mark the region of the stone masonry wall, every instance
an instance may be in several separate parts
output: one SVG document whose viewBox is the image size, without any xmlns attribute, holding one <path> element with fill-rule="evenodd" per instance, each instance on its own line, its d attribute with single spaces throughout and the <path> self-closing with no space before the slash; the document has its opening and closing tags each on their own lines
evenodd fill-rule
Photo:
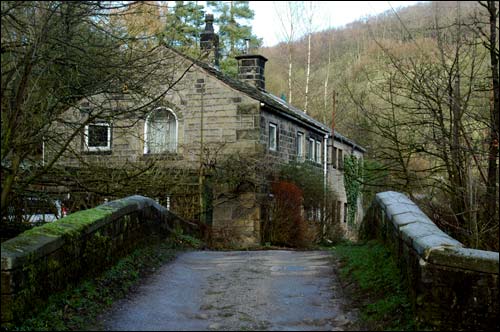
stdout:
<svg viewBox="0 0 500 332">
<path fill-rule="evenodd" d="M 344 232 L 346 238 L 353 240 L 357 240 L 357 227 L 361 222 L 363 218 L 363 204 L 362 197 L 358 197 L 358 201 L 355 221 L 355 225 L 351 226 L 348 225 L 346 215 L 345 217 L 346 211 L 344 206 L 347 202 L 347 196 L 344 183 L 344 173 L 343 168 L 339 168 L 339 155 L 337 151 L 336 161 L 333 155 L 333 151 L 330 148 L 328 159 L 328 185 L 333 191 L 335 196 L 341 203 L 341 211 L 339 212 L 340 224 L 341 227 Z M 338 150 L 336 151 L 342 150 L 342 156 L 354 155 L 357 159 L 363 159 L 363 154 L 349 145 L 336 140 L 333 146 Z M 332 166 L 335 162 L 335 167 Z M 329 143 L 331 146 L 331 139 Z"/>
<path fill-rule="evenodd" d="M 303 148 L 304 156 L 300 161 L 304 161 L 307 151 L 307 143 L 310 137 L 317 141 L 321 142 L 321 156 L 323 157 L 323 143 L 324 137 L 317 132 L 313 131 L 298 123 L 284 118 L 274 113 L 267 111 L 263 111 L 261 114 L 260 127 L 260 142 L 265 146 L 267 157 L 268 159 L 278 163 L 287 163 L 293 161 L 297 161 L 297 133 L 300 132 L 304 134 L 304 144 Z M 278 136 L 277 151 L 269 151 L 269 124 L 271 123 L 276 124 L 278 128 Z M 323 164 L 321 163 L 314 162 L 312 163 L 322 170 Z"/>
<path fill-rule="evenodd" d="M 409 199 L 405 195 L 395 192 L 384 192 L 377 194 L 363 221 L 361 232 L 365 237 L 376 237 L 384 241 L 396 254 L 402 273 L 408 281 L 410 297 L 417 317 L 420 321 L 442 330 L 499 330 L 499 303 L 498 299 L 499 285 L 499 253 L 466 248 L 460 243 L 442 231 Z"/>
<path fill-rule="evenodd" d="M 112 164 L 139 163 L 151 159 L 164 160 L 169 167 L 198 168 L 201 132 L 201 117 L 203 113 L 203 132 L 204 148 L 220 154 L 247 153 L 259 152 L 258 132 L 260 127 L 259 102 L 231 88 L 208 74 L 202 69 L 194 66 L 187 70 L 187 65 L 180 58 L 178 74 L 184 77 L 171 90 L 165 85 L 158 90 L 167 91 L 162 99 L 141 113 L 136 112 L 112 120 L 112 134 L 111 151 L 93 152 L 84 151 L 83 134 L 74 138 L 71 145 L 70 153 L 65 154 L 58 163 L 67 166 L 78 166 L 83 159 L 87 163 L 108 165 Z M 144 141 L 145 119 L 147 114 L 160 106 L 170 109 L 174 112 L 178 122 L 177 135 L 177 152 L 173 154 L 144 154 Z M 117 109 L 135 108 L 142 103 L 124 95 L 121 100 L 115 102 Z M 66 114 L 67 119 L 80 124 L 87 116 L 78 110 L 70 109 Z M 51 147 L 47 146 L 47 153 L 50 160 Z M 93 99 L 100 100 L 104 96 L 97 96 Z M 64 128 L 60 128 L 61 136 L 65 132 Z M 74 152 L 81 152 L 80 156 L 75 156 Z M 66 134 L 72 133 L 72 129 L 68 129 Z M 90 104 L 99 104 L 103 102 L 94 102 Z"/>
<path fill-rule="evenodd" d="M 85 153 L 83 149 L 82 138 L 77 137 L 72 144 L 72 151 L 82 151 L 78 158 L 70 154 L 61 159 L 60 164 L 78 167 L 81 158 L 90 164 L 108 166 L 113 165 L 144 164 L 152 159 L 160 166 L 197 170 L 199 167 L 200 141 L 202 129 L 201 117 L 203 113 L 203 136 L 205 153 L 213 160 L 223 160 L 223 155 L 246 154 L 255 155 L 263 150 L 259 141 L 260 119 L 260 103 L 240 92 L 233 89 L 198 67 L 193 65 L 175 86 L 167 92 L 159 105 L 171 109 L 176 115 L 178 122 L 178 136 L 177 153 L 164 155 L 144 154 L 144 140 L 145 116 L 124 118 L 114 120 L 112 130 L 112 150 L 101 153 Z M 226 233 L 236 234 L 245 243 L 256 243 L 260 241 L 259 227 L 260 223 L 258 207 L 249 208 L 242 198 L 253 195 L 247 192 L 228 203 L 222 203 L 218 201 L 219 193 L 214 192 L 213 232 L 215 237 L 224 237 Z M 182 74 L 187 65 L 180 56 L 178 74 Z M 68 116 L 72 113 L 76 119 L 81 112 L 69 110 Z M 235 213 L 228 213 L 228 206 Z"/>
<path fill-rule="evenodd" d="M 196 233 L 196 225 L 181 220 L 151 199 L 137 195 L 104 204 L 92 209 L 74 213 L 55 222 L 31 229 L 1 244 L 1 317 L 2 327 L 25 318 L 33 309 L 43 304 L 50 294 L 64 289 L 71 284 L 75 284 L 85 277 L 97 274 L 102 271 L 134 248 L 137 243 L 153 233 L 164 235 L 178 225 L 188 233 Z"/>
</svg>

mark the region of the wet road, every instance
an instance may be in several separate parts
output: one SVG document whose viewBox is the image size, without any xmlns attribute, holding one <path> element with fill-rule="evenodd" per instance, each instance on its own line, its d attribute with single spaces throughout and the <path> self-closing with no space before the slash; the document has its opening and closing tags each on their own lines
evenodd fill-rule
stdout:
<svg viewBox="0 0 500 332">
<path fill-rule="evenodd" d="M 320 251 L 276 251 L 243 251 L 221 252 L 202 251 L 183 253 L 175 260 L 165 265 L 149 278 L 145 279 L 142 285 L 126 299 L 116 302 L 111 311 L 100 317 L 100 325 L 107 330 L 339 330 L 348 329 L 354 317 L 343 311 L 344 298 L 333 269 L 331 253 Z"/>
</svg>

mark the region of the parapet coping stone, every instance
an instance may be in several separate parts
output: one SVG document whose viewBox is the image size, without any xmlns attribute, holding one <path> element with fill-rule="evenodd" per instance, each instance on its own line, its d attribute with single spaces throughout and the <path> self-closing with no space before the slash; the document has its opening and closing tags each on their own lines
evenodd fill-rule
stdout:
<svg viewBox="0 0 500 332">
<path fill-rule="evenodd" d="M 34 261 L 55 251 L 66 243 L 64 235 L 78 230 L 84 234 L 88 234 L 100 228 L 104 225 L 123 216 L 132 212 L 141 210 L 147 207 L 152 207 L 156 209 L 161 213 L 168 210 L 150 198 L 138 195 L 134 195 L 126 198 L 106 203 L 98 206 L 92 209 L 76 212 L 66 217 L 60 219 L 52 223 L 33 228 L 30 233 L 25 232 L 14 238 L 6 241 L 1 244 L 1 267 L 2 271 L 15 269 L 28 261 Z M 95 211 L 100 209 L 101 217 L 88 223 L 78 223 L 78 216 L 87 214 L 91 211 Z M 64 229 L 61 234 L 53 234 L 48 231 L 47 227 L 54 224 Z M 44 226 L 47 230 L 44 234 Z"/>
<path fill-rule="evenodd" d="M 435 224 L 431 223 L 424 223 L 417 221 L 410 223 L 405 225 L 399 228 L 400 234 L 404 241 L 410 244 L 414 241 L 419 238 L 428 236 L 433 235 L 438 235 L 444 237 L 448 235 L 438 228 Z"/>
<path fill-rule="evenodd" d="M 427 261 L 434 264 L 441 265 L 482 272 L 486 273 L 499 274 L 499 252 L 486 251 L 468 248 L 444 247 L 435 247 L 427 253 Z"/>
<path fill-rule="evenodd" d="M 429 217 L 422 212 L 418 206 L 405 195 L 401 193 L 390 191 L 375 194 L 375 200 L 390 221 L 399 232 L 399 236 L 421 256 L 426 261 L 434 264 L 482 272 L 499 274 L 499 253 L 468 248 L 464 248 L 462 243 L 451 237 L 436 226 Z"/>
</svg>

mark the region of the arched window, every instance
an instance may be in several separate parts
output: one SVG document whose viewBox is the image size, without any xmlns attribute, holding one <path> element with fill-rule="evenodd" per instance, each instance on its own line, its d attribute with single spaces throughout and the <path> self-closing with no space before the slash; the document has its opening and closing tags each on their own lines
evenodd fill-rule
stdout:
<svg viewBox="0 0 500 332">
<path fill-rule="evenodd" d="M 145 123 L 145 140 L 144 153 L 146 154 L 153 153 L 176 152 L 177 144 L 177 119 L 174 113 L 170 109 L 162 108 L 158 108 L 151 112 L 148 116 Z"/>
</svg>

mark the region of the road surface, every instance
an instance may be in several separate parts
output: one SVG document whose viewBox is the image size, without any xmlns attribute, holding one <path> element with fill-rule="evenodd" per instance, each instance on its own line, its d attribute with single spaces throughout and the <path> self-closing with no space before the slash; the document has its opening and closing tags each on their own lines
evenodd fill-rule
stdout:
<svg viewBox="0 0 500 332">
<path fill-rule="evenodd" d="M 342 295 L 342 290 L 335 275 L 331 253 L 324 251 L 295 251 L 274 250 L 270 251 L 200 251 L 183 253 L 149 277 L 127 298 L 116 302 L 109 312 L 100 317 L 100 326 L 106 330 L 251 330 L 338 330 L 349 330 L 351 325 L 356 318 L 354 313 L 344 312 L 345 300 Z"/>
</svg>

